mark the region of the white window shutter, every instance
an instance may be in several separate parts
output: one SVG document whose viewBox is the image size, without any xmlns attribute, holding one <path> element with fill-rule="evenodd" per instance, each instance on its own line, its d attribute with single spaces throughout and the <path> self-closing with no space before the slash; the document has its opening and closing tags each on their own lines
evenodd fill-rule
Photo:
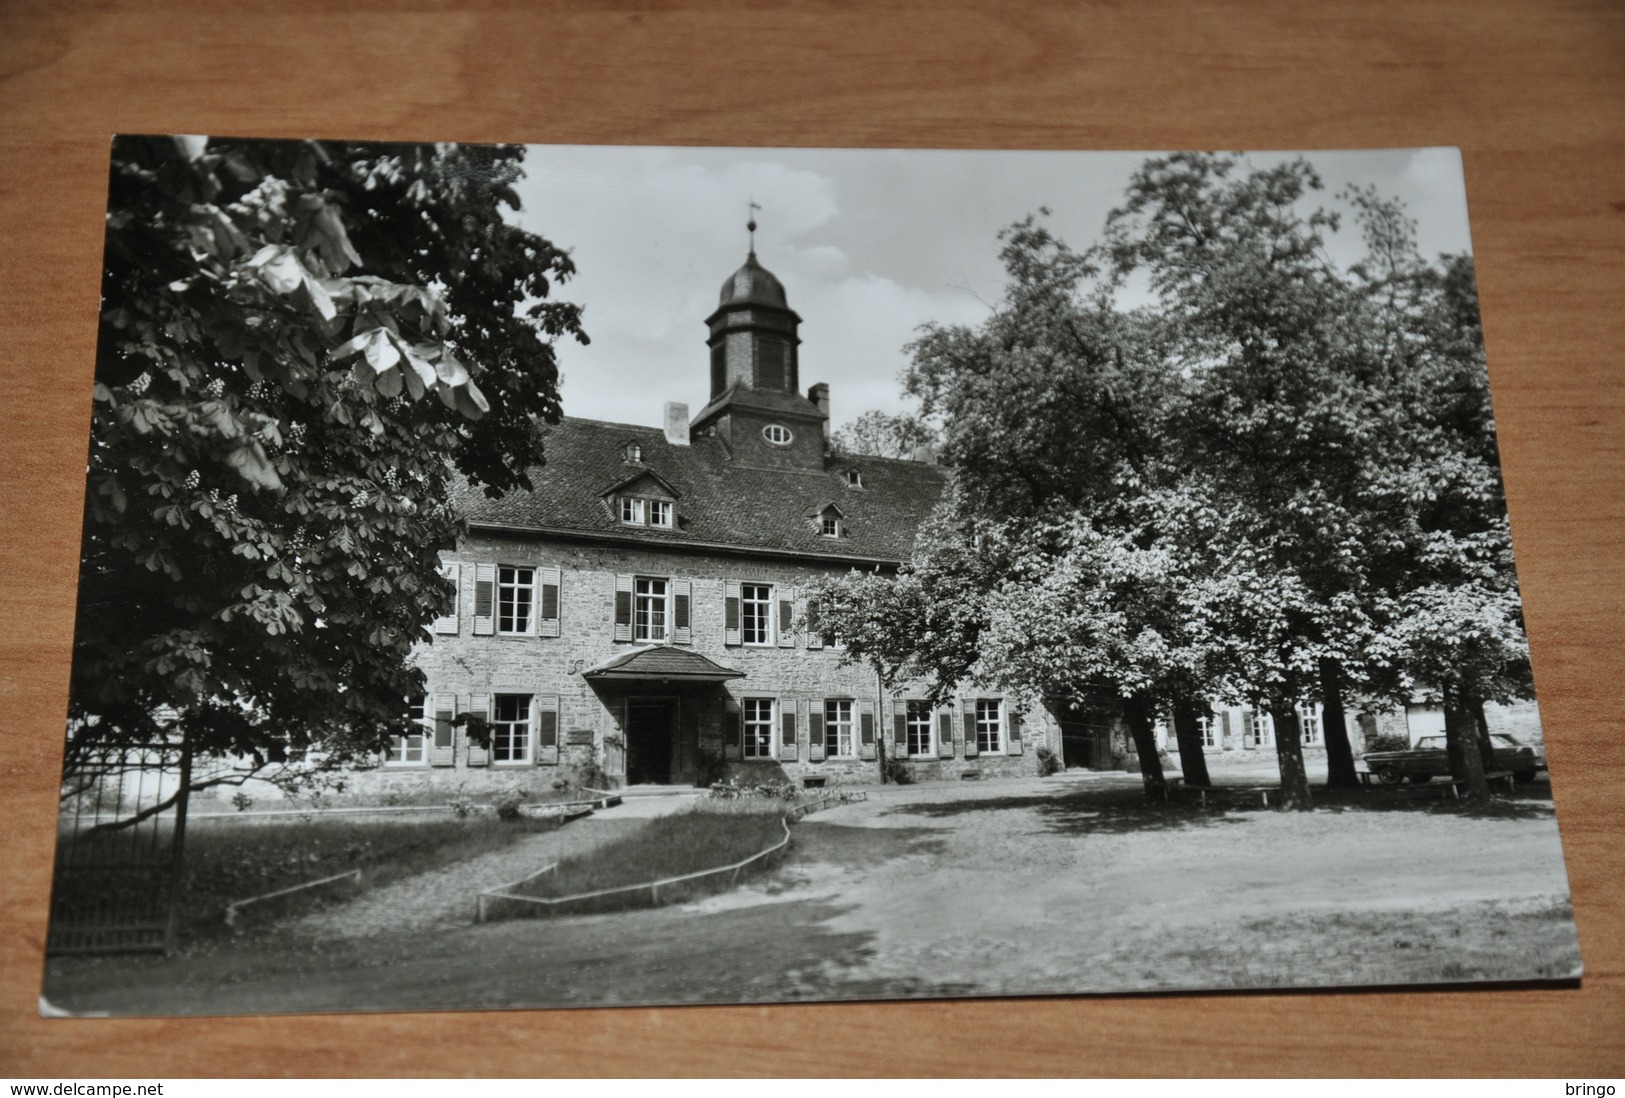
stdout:
<svg viewBox="0 0 1625 1098">
<path fill-rule="evenodd" d="M 858 703 L 858 715 L 859 755 L 862 760 L 875 760 L 877 756 L 876 743 L 877 734 L 876 725 L 876 702 L 869 700 L 863 700 Z"/>
<path fill-rule="evenodd" d="M 809 703 L 808 721 L 808 759 L 812 762 L 824 761 L 826 754 L 825 746 L 826 735 L 824 721 L 824 703 L 822 699 L 812 699 Z"/>
<path fill-rule="evenodd" d="M 741 644 L 741 582 L 736 580 L 726 580 L 725 585 L 725 645 L 736 646 Z"/>
<path fill-rule="evenodd" d="M 820 601 L 816 596 L 812 596 L 807 599 L 805 613 L 806 645 L 807 649 L 822 649 L 824 645 L 823 640 L 823 629 L 821 619 L 821 613 L 822 609 Z"/>
<path fill-rule="evenodd" d="M 1006 717 L 1006 750 L 1008 754 L 1015 756 L 1023 755 L 1022 719 L 1020 714 L 1013 709 L 1007 700 L 1004 706 Z"/>
<path fill-rule="evenodd" d="M 782 588 L 777 591 L 778 597 L 778 631 L 777 643 L 779 647 L 794 647 L 794 590 Z"/>
<path fill-rule="evenodd" d="M 798 736 L 797 703 L 796 699 L 783 699 L 779 704 L 780 730 L 780 748 L 777 756 L 781 762 L 794 762 L 798 760 Z"/>
<path fill-rule="evenodd" d="M 456 696 L 451 694 L 437 694 L 432 697 L 432 729 L 430 741 L 429 760 L 431 767 L 450 767 L 454 765 L 456 731 L 452 723 L 456 715 Z"/>
<path fill-rule="evenodd" d="M 633 597 L 634 577 L 629 574 L 616 575 L 614 599 L 613 636 L 614 641 L 631 641 L 633 634 Z"/>
<path fill-rule="evenodd" d="M 692 644 L 691 614 L 692 610 L 692 588 L 691 581 L 686 579 L 673 579 L 671 583 L 672 599 L 672 642 L 678 644 Z"/>
<path fill-rule="evenodd" d="M 449 614 L 435 619 L 432 629 L 435 634 L 456 634 L 459 629 L 459 614 L 461 602 L 461 564 L 453 562 L 439 566 L 437 572 L 452 583 L 454 590 L 454 598 Z"/>
<path fill-rule="evenodd" d="M 496 566 L 491 563 L 477 563 L 475 567 L 474 604 L 474 635 L 494 635 L 496 587 Z"/>
<path fill-rule="evenodd" d="M 538 635 L 545 637 L 560 637 L 561 601 L 561 570 L 556 567 L 538 568 L 537 581 L 539 587 L 538 596 Z"/>
<path fill-rule="evenodd" d="M 944 707 L 936 710 L 937 731 L 938 739 L 938 755 L 942 758 L 952 758 L 954 754 L 954 742 L 952 713 L 951 708 Z"/>
<path fill-rule="evenodd" d="M 536 764 L 541 765 L 558 765 L 560 756 L 560 709 L 558 695 L 535 695 L 533 702 L 533 712 L 532 725 L 535 732 L 536 746 Z"/>
<path fill-rule="evenodd" d="M 977 718 L 977 704 L 975 699 L 964 699 L 962 708 L 964 729 L 964 757 L 968 759 L 976 757 L 979 753 Z"/>
</svg>

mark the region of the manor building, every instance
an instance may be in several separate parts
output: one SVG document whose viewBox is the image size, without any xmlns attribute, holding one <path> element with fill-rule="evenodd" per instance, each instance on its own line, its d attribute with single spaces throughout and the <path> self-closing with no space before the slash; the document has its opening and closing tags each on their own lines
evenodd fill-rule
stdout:
<svg viewBox="0 0 1625 1098">
<path fill-rule="evenodd" d="M 468 523 L 468 537 L 442 563 L 459 596 L 418 656 L 430 692 L 412 705 L 426 732 L 397 743 L 375 775 L 390 785 L 443 780 L 448 770 L 467 782 L 569 780 L 618 784 L 688 783 L 723 770 L 745 781 L 878 782 L 884 758 L 896 759 L 920 779 L 1036 773 L 1036 746 L 1060 750 L 1059 726 L 1041 707 L 996 691 L 969 690 L 946 705 L 930 707 L 916 688 L 885 689 L 865 665 L 843 664 L 841 639 L 822 627 L 813 585 L 853 569 L 891 573 L 910 557 L 917 529 L 943 492 L 949 473 L 929 461 L 842 455 L 831 448 L 828 385 L 801 387 L 799 317 L 753 252 L 723 284 L 717 308 L 708 318 L 709 398 L 693 418 L 683 404 L 667 404 L 661 427 L 566 418 L 547 432 L 545 465 L 530 473 L 535 488 L 494 501 L 470 490 L 458 502 Z M 488 718 L 488 742 L 472 740 L 452 720 L 468 711 Z"/>
</svg>

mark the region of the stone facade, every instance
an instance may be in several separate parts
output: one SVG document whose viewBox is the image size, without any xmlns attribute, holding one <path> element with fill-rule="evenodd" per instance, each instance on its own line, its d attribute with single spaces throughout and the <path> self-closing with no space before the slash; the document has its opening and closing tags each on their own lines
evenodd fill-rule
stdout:
<svg viewBox="0 0 1625 1098">
<path fill-rule="evenodd" d="M 559 782 L 624 784 L 631 778 L 689 784 L 707 775 L 706 755 L 720 761 L 727 776 L 743 782 L 878 782 L 882 758 L 907 755 L 897 750 L 898 705 L 921 696 L 917 689 L 884 690 L 870 669 L 843 661 L 843 650 L 807 627 L 807 591 L 814 582 L 838 570 L 819 563 L 489 534 L 476 531 L 446 563 L 454 565 L 459 587 L 458 611 L 417 655 L 429 687 L 428 722 L 436 711 L 493 715 L 498 696 L 523 697 L 528 720 L 533 698 L 556 717 L 557 756 L 542 750 L 537 726 L 526 729 L 531 740 L 508 761 L 475 746 L 462 729 L 450 732 L 451 750 L 435 758 L 431 743 L 415 759 L 393 760 L 356 779 L 357 790 L 415 789 L 427 783 L 481 790 L 514 784 L 533 789 Z M 1042 708 L 989 692 L 968 694 L 932 713 L 926 750 L 903 761 L 917 780 L 1037 773 L 1037 746 L 1059 750 L 1058 726 Z M 616 599 L 625 577 L 657 579 L 670 590 L 684 583 L 689 597 L 688 639 L 674 645 L 669 628 L 659 633 L 663 643 L 700 654 L 742 677 L 721 684 L 674 681 L 593 682 L 591 670 L 620 654 L 655 643 L 652 638 L 616 640 Z M 558 570 L 557 635 L 543 636 L 533 620 L 523 633 L 475 633 L 476 579 L 481 564 L 500 569 Z M 770 634 L 766 643 L 728 643 L 729 584 L 771 588 Z M 830 701 L 851 702 L 853 732 L 851 753 L 815 759 L 813 737 Z M 999 748 L 966 754 L 967 710 L 977 699 L 999 702 Z M 748 699 L 770 700 L 773 736 L 770 752 L 758 756 L 743 740 L 742 715 Z M 631 741 L 633 710 L 655 711 L 669 706 L 669 749 Z M 790 603 L 788 634 L 781 632 L 780 601 Z M 872 727 L 871 751 L 861 742 L 865 713 Z M 793 746 L 786 737 L 786 717 L 793 721 Z M 668 757 L 634 758 L 652 750 Z"/>
</svg>

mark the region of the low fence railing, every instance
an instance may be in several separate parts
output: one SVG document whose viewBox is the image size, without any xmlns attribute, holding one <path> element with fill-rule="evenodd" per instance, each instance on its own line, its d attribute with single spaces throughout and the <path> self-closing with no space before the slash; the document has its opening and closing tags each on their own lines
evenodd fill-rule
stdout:
<svg viewBox="0 0 1625 1098">
<path fill-rule="evenodd" d="M 571 913 L 575 909 L 589 907 L 609 897 L 648 893 L 650 906 L 659 906 L 661 890 L 670 891 L 681 885 L 731 875 L 731 883 L 736 883 L 746 868 L 765 866 L 788 848 L 791 836 L 789 824 L 812 812 L 833 804 L 867 799 L 867 794 L 860 791 L 826 797 L 790 807 L 781 817 L 782 837 L 762 850 L 734 863 L 650 881 L 550 898 L 531 896 L 517 893 L 513 890 L 556 869 L 558 863 L 553 863 L 522 879 L 478 894 L 476 898 L 476 922 L 483 923 L 499 915 L 504 908 L 548 916 Z"/>
</svg>

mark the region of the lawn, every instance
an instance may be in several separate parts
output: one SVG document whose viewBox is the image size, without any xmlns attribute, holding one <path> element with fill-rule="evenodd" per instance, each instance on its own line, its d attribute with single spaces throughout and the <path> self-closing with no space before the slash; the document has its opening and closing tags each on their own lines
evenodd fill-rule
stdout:
<svg viewBox="0 0 1625 1098">
<path fill-rule="evenodd" d="M 703 799 L 684 811 L 652 819 L 636 830 L 579 855 L 563 859 L 553 871 L 522 883 L 513 890 L 518 894 L 552 898 L 645 883 L 734 864 L 756 855 L 784 838 L 783 814 L 792 806 L 776 799 L 750 799 L 734 800 Z M 680 888 L 663 889 L 663 902 L 714 891 L 731 883 L 730 877 L 685 883 Z M 653 898 L 646 893 L 607 897 L 590 910 L 647 905 Z M 533 905 L 503 905 L 503 914 L 523 915 L 542 913 Z"/>
<path fill-rule="evenodd" d="M 223 909 L 229 903 L 360 868 L 360 890 L 456 862 L 505 846 L 525 835 L 556 826 L 552 822 L 526 819 L 504 821 L 489 813 L 460 818 L 450 813 L 415 818 L 338 816 L 256 818 L 247 816 L 195 822 L 187 829 L 178 913 L 183 942 L 224 930 Z M 354 894 L 357 886 L 336 886 L 248 908 L 248 921 L 305 908 L 333 896 Z M 114 846 L 122 840 L 119 832 L 78 837 L 76 856 L 88 859 L 87 846 Z M 80 878 L 75 884 L 88 903 L 105 887 L 92 879 Z"/>
</svg>

